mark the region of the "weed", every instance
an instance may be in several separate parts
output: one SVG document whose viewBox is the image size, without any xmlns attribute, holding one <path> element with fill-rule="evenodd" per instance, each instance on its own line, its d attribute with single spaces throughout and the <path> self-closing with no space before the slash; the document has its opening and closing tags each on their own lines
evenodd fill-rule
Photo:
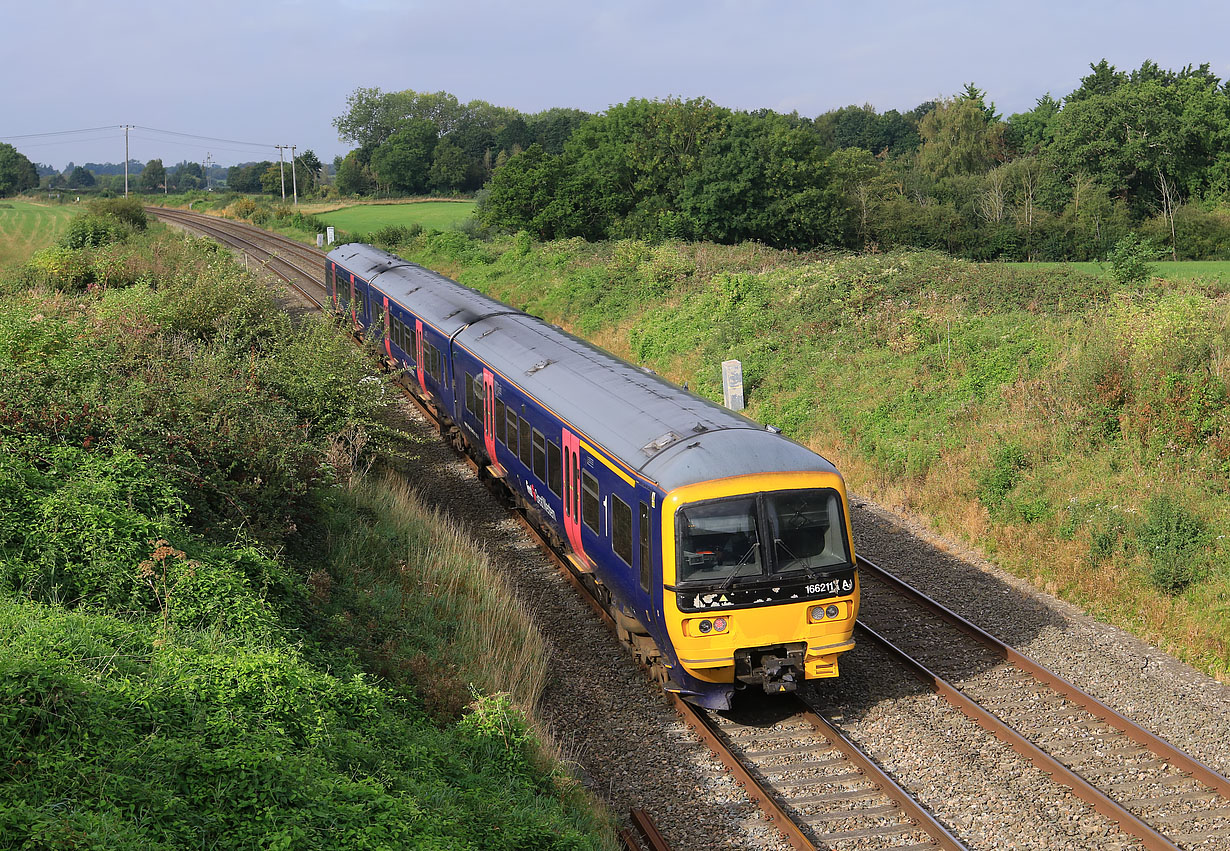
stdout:
<svg viewBox="0 0 1230 851">
<path fill-rule="evenodd" d="M 991 453 L 990 467 L 978 475 L 976 492 L 983 505 L 995 516 L 1001 511 L 1009 494 L 1016 486 L 1021 472 L 1028 468 L 1028 460 L 1024 449 L 1019 443 L 1002 441 Z"/>
<path fill-rule="evenodd" d="M 1212 536 L 1204 520 L 1194 514 L 1168 494 L 1158 494 L 1150 499 L 1145 507 L 1144 520 L 1136 535 L 1137 544 L 1150 563 L 1149 579 L 1154 586 L 1165 593 L 1173 594 L 1181 591 L 1199 578 L 1204 562 L 1199 555 L 1212 544 Z"/>
</svg>

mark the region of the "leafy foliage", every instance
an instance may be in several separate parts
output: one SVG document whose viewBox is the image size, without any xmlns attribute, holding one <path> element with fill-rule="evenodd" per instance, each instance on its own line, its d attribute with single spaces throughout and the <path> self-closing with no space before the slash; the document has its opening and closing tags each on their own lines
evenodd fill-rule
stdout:
<svg viewBox="0 0 1230 851">
<path fill-rule="evenodd" d="M 1121 285 L 1145 282 L 1155 270 L 1150 261 L 1157 260 L 1161 252 L 1155 244 L 1133 232 L 1128 234 L 1118 242 L 1108 255 L 1112 278 Z"/>
</svg>

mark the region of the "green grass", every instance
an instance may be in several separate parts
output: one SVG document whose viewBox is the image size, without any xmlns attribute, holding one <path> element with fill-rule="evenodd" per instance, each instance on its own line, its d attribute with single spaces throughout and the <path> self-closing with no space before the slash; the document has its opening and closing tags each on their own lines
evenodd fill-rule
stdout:
<svg viewBox="0 0 1230 851">
<path fill-rule="evenodd" d="M 1154 263 L 1156 276 L 1170 281 L 1185 280 L 1200 280 L 1230 283 L 1230 261 L 1158 261 Z M 1067 263 L 1053 262 L 1023 263 L 1005 263 L 1001 265 L 1043 269 L 1069 269 L 1101 276 L 1110 276 L 1110 264 L 1092 261 Z"/>
<path fill-rule="evenodd" d="M 0 268 L 5 268 L 29 258 L 33 253 L 54 243 L 66 229 L 68 223 L 82 208 L 76 207 L 42 204 L 16 200 L 0 200 Z"/>
<path fill-rule="evenodd" d="M 415 203 L 358 205 L 316 214 L 319 218 L 338 228 L 353 233 L 366 233 L 391 225 L 404 225 L 419 224 L 426 229 L 453 230 L 472 213 L 476 203 L 469 201 L 429 201 Z"/>
</svg>

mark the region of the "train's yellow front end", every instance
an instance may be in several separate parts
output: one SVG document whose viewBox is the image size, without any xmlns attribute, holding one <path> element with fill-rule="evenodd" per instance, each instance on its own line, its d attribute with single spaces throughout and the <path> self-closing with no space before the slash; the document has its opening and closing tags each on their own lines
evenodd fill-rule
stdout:
<svg viewBox="0 0 1230 851">
<path fill-rule="evenodd" d="M 803 680 L 838 676 L 838 656 L 854 647 L 852 635 L 859 604 L 859 590 L 846 491 L 840 474 L 816 471 L 745 475 L 679 487 L 667 494 L 662 511 L 664 618 L 674 652 L 670 671 L 673 688 L 699 704 L 725 709 L 734 690 L 756 686 L 769 693 L 794 691 Z"/>
</svg>

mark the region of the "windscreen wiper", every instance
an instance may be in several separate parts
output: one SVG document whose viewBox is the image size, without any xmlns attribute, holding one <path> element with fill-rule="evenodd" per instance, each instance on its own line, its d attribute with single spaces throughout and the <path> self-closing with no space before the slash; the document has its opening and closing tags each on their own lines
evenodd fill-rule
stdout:
<svg viewBox="0 0 1230 851">
<path fill-rule="evenodd" d="M 744 555 L 735 566 L 734 570 L 728 578 L 719 586 L 719 590 L 724 590 L 728 589 L 732 582 L 739 574 L 740 568 L 748 563 L 748 558 L 759 548 L 759 542 L 755 542 Z"/>
</svg>

